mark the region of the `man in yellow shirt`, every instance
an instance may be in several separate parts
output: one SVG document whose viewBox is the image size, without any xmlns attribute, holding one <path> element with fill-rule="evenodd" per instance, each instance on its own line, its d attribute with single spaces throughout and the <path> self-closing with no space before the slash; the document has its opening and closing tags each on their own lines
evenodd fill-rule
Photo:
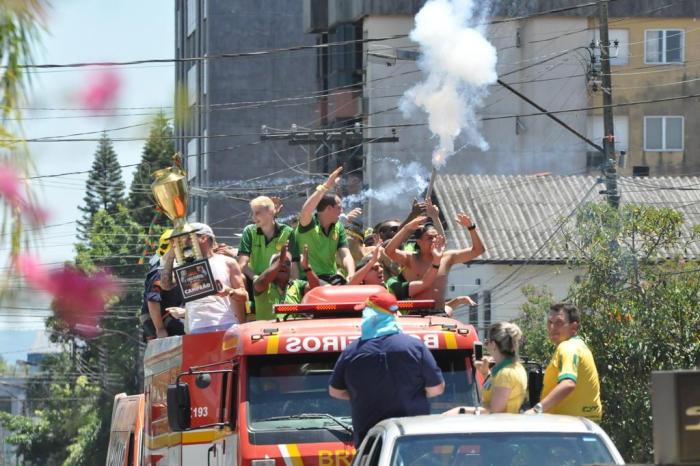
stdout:
<svg viewBox="0 0 700 466">
<path fill-rule="evenodd" d="M 545 412 L 555 414 L 562 414 L 585 417 L 597 422 L 602 419 L 602 410 L 598 372 L 591 352 L 585 343 L 577 336 L 580 324 L 580 314 L 576 306 L 560 303 L 551 306 L 548 316 L 547 327 L 549 339 L 556 345 L 556 349 L 545 371 L 541 401 L 528 411 L 528 414 Z"/>
</svg>

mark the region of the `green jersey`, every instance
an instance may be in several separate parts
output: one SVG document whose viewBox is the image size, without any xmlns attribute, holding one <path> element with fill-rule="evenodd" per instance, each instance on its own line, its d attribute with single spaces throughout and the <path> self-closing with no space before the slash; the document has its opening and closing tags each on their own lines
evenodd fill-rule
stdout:
<svg viewBox="0 0 700 466">
<path fill-rule="evenodd" d="M 386 289 L 395 296 L 397 300 L 405 300 L 410 299 L 409 292 L 409 282 L 404 279 L 403 275 L 393 277 L 389 278 L 385 283 Z"/>
<path fill-rule="evenodd" d="M 288 285 L 286 291 L 280 289 L 280 287 L 274 282 L 269 285 L 267 290 L 261 293 L 255 293 L 255 312 L 256 320 L 273 320 L 276 316 L 273 310 L 273 305 L 283 303 L 296 304 L 300 303 L 307 282 L 302 280 L 291 280 Z"/>
<path fill-rule="evenodd" d="M 269 267 L 271 258 L 274 254 L 279 252 L 286 241 L 292 239 L 292 228 L 284 224 L 280 224 L 276 222 L 273 236 L 269 241 L 265 236 L 261 229 L 254 224 L 247 225 L 243 231 L 238 253 L 240 255 L 246 255 L 250 257 L 249 266 L 255 275 L 259 275 Z"/>
<path fill-rule="evenodd" d="M 339 222 L 332 224 L 327 232 L 322 229 L 316 213 L 309 224 L 305 226 L 298 225 L 295 231 L 294 247 L 295 247 L 293 255 L 294 261 L 298 261 L 305 245 L 308 245 L 309 259 L 309 265 L 318 276 L 325 275 L 332 275 L 337 273 L 336 258 L 336 253 L 339 248 L 348 246 L 346 234 L 344 226 Z M 307 275 L 302 271 L 301 275 L 304 279 Z"/>
</svg>

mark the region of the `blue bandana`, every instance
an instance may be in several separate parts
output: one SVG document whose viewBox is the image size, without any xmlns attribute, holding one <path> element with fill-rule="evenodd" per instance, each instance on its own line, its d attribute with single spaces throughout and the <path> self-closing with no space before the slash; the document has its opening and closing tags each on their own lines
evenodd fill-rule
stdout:
<svg viewBox="0 0 700 466">
<path fill-rule="evenodd" d="M 395 315 L 383 312 L 379 312 L 369 307 L 365 307 L 362 314 L 361 333 L 361 340 L 366 340 L 402 332 L 399 326 Z"/>
</svg>

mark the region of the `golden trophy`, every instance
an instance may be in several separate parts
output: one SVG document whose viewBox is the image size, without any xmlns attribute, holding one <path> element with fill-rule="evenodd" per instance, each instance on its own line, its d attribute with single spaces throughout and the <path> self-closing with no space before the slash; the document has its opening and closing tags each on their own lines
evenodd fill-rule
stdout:
<svg viewBox="0 0 700 466">
<path fill-rule="evenodd" d="M 177 263 L 174 272 L 179 286 L 186 302 L 216 293 L 216 287 L 208 260 L 203 255 L 197 237 L 197 232 L 193 226 L 188 223 L 186 219 L 188 203 L 188 188 L 186 172 L 182 168 L 182 160 L 179 153 L 173 157 L 174 166 L 155 171 L 153 175 L 155 179 L 151 186 L 151 190 L 155 201 L 158 206 L 174 224 L 173 231 L 170 238 Z"/>
</svg>

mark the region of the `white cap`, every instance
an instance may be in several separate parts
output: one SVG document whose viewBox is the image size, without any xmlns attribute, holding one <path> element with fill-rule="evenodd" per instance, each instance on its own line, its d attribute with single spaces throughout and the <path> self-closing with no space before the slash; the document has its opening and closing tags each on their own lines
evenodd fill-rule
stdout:
<svg viewBox="0 0 700 466">
<path fill-rule="evenodd" d="M 196 234 L 199 235 L 203 235 L 211 237 L 213 240 L 215 237 L 213 231 L 209 225 L 203 223 L 195 222 L 194 223 L 190 223 L 191 227 L 194 229 Z"/>
</svg>

